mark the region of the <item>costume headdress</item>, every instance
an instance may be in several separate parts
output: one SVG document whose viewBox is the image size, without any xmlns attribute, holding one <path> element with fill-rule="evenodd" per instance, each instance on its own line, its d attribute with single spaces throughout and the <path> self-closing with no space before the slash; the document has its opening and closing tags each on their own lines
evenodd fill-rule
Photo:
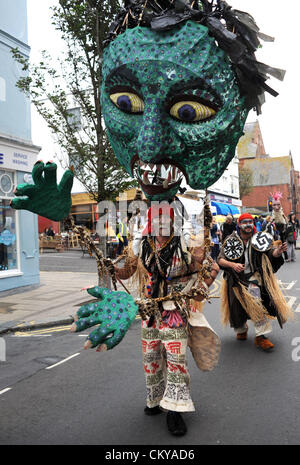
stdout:
<svg viewBox="0 0 300 465">
<path fill-rule="evenodd" d="M 262 33 L 261 33 L 253 17 L 248 13 L 234 9 L 222 0 L 124 0 L 124 6 L 111 25 L 109 32 L 104 43 L 106 45 L 127 29 L 139 26 L 147 27 L 157 32 L 163 32 L 174 28 L 188 20 L 194 21 L 207 27 L 211 36 L 215 38 L 218 45 L 229 57 L 236 75 L 241 95 L 245 96 L 247 109 L 255 108 L 258 115 L 261 113 L 261 105 L 265 102 L 264 91 L 268 92 L 275 97 L 279 94 L 266 84 L 269 75 L 278 79 L 283 80 L 285 74 L 284 70 L 271 67 L 257 61 L 254 53 L 260 45 L 259 39 L 270 42 L 275 39 Z"/>
<path fill-rule="evenodd" d="M 278 191 L 274 193 L 271 193 L 272 199 L 277 201 L 282 199 L 283 196 L 281 192 Z"/>
</svg>

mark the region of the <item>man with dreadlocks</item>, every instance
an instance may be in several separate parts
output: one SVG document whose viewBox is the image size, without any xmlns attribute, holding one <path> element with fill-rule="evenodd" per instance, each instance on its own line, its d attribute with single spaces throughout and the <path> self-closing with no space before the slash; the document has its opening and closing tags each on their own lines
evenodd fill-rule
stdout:
<svg viewBox="0 0 300 465">
<path fill-rule="evenodd" d="M 271 332 L 271 320 L 277 318 L 278 322 L 281 327 L 293 314 L 285 301 L 274 274 L 284 263 L 282 255 L 287 249 L 287 242 L 274 245 L 272 236 L 264 230 L 254 235 L 255 229 L 253 216 L 246 213 L 240 216 L 238 222 L 238 230 L 228 237 L 225 241 L 217 261 L 220 267 L 224 271 L 221 296 L 222 294 L 221 305 L 224 324 L 229 324 L 234 328 L 238 340 L 246 340 L 248 331 L 247 320 L 252 320 L 255 328 L 255 345 L 263 350 L 268 351 L 274 348 L 274 344 L 265 335 Z"/>
<path fill-rule="evenodd" d="M 161 408 L 168 411 L 167 416 L 167 425 L 170 433 L 177 436 L 184 435 L 188 429 L 181 415 L 182 412 L 191 412 L 195 410 L 190 394 L 190 378 L 187 366 L 186 353 L 188 342 L 188 320 L 199 327 L 198 342 L 198 356 L 202 359 L 201 368 L 207 370 L 213 368 L 217 362 L 220 344 L 217 336 L 208 325 L 203 315 L 198 313 L 199 304 L 204 296 L 200 296 L 183 305 L 177 300 L 166 300 L 159 303 L 160 315 L 152 315 L 144 320 L 142 324 L 142 337 L 143 363 L 146 377 L 147 397 L 147 404 L 144 411 L 146 415 L 155 415 L 162 412 Z M 167 204 L 150 207 L 148 214 L 148 224 L 142 233 L 136 235 L 132 245 L 132 255 L 123 268 L 117 270 L 117 276 L 121 279 L 129 279 L 137 270 L 139 260 L 144 272 L 141 280 L 144 285 L 144 290 L 148 298 L 157 299 L 170 295 L 175 292 L 186 292 L 193 287 L 202 288 L 204 295 L 218 274 L 218 267 L 216 263 L 211 263 L 210 272 L 204 280 L 199 279 L 199 274 L 202 270 L 202 264 L 204 260 L 204 249 L 194 248 L 192 254 L 189 248 L 189 233 L 177 229 L 174 223 L 174 209 Z M 197 317 L 201 319 L 200 326 L 196 323 Z M 199 344 L 202 345 L 202 353 Z"/>
</svg>

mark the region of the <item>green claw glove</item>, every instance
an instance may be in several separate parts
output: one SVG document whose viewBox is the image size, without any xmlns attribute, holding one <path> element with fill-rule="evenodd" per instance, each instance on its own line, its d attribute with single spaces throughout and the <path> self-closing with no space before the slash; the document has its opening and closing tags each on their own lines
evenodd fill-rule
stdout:
<svg viewBox="0 0 300 465">
<path fill-rule="evenodd" d="M 54 221 L 59 221 L 68 216 L 72 205 L 71 192 L 74 175 L 71 170 L 67 170 L 64 174 L 58 186 L 57 183 L 56 175 L 57 167 L 55 163 L 49 162 L 45 164 L 39 160 L 34 166 L 32 172 L 32 177 L 35 184 L 19 184 L 16 188 L 15 195 L 22 198 L 14 198 L 11 202 L 11 207 L 15 209 L 25 209 Z"/>
<path fill-rule="evenodd" d="M 87 338 L 85 348 L 94 347 L 99 346 L 96 351 L 102 351 L 110 349 L 120 343 L 138 313 L 138 307 L 133 298 L 128 294 L 124 292 L 112 291 L 108 289 L 96 286 L 87 290 L 89 294 L 102 300 L 84 305 L 77 311 L 78 320 L 73 323 L 70 331 L 78 332 L 99 324 L 100 326 L 93 330 Z"/>
</svg>

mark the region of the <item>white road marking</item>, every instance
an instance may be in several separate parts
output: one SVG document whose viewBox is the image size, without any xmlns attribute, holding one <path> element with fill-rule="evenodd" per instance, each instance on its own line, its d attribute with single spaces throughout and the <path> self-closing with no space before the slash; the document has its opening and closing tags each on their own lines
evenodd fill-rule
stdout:
<svg viewBox="0 0 300 465">
<path fill-rule="evenodd" d="M 286 296 L 287 300 L 286 301 L 289 307 L 292 308 L 293 308 L 293 306 L 295 303 L 297 299 L 297 297 L 293 296 Z"/>
<path fill-rule="evenodd" d="M 79 353 L 75 353 L 77 354 L 74 354 L 59 362 L 53 365 L 46 367 L 46 369 L 51 369 L 63 363 L 64 363 L 69 360 L 72 359 L 72 358 L 77 356 L 81 354 Z"/>
<path fill-rule="evenodd" d="M 12 389 L 13 388 L 8 387 L 10 388 L 6 388 L 1 391 L 0 390 L 0 395 L 3 394 L 8 391 Z"/>
<path fill-rule="evenodd" d="M 297 280 L 289 282 L 283 282 L 280 280 L 279 279 L 279 283 L 285 290 L 289 290 L 292 289 L 295 284 L 296 284 Z"/>
<path fill-rule="evenodd" d="M 49 337 L 53 335 L 51 334 L 23 334 L 19 333 L 11 336 L 12 337 Z"/>
</svg>

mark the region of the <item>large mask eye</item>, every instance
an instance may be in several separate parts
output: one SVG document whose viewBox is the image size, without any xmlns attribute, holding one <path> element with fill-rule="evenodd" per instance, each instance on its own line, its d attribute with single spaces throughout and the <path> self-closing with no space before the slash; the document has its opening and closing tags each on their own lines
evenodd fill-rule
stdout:
<svg viewBox="0 0 300 465">
<path fill-rule="evenodd" d="M 179 120 L 185 122 L 195 122 L 207 119 L 212 116 L 217 112 L 213 109 L 198 102 L 194 101 L 179 101 L 173 105 L 170 109 L 170 115 Z"/>
<path fill-rule="evenodd" d="M 137 95 L 133 93 L 127 92 L 118 92 L 110 95 L 110 98 L 113 103 L 122 111 L 129 113 L 143 113 L 144 109 L 144 103 L 142 99 Z"/>
</svg>

